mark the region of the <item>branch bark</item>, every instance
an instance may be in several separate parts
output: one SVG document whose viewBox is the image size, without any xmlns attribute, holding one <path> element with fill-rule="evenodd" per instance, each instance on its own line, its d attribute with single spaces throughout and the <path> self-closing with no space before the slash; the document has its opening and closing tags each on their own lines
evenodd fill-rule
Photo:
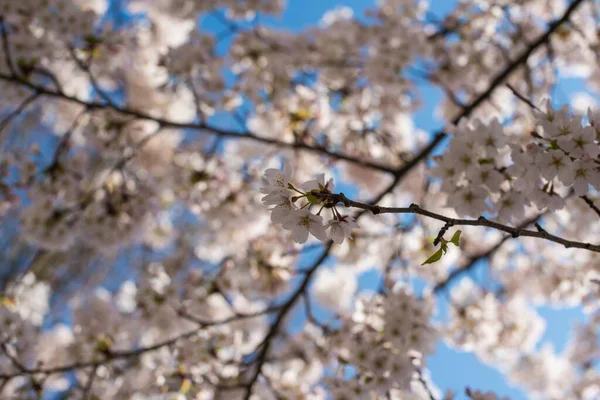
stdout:
<svg viewBox="0 0 600 400">
<path fill-rule="evenodd" d="M 490 220 L 482 216 L 476 219 L 465 219 L 448 217 L 425 209 L 413 203 L 407 207 L 385 207 L 358 202 L 347 198 L 343 193 L 338 194 L 326 194 L 321 196 L 334 204 L 342 203 L 347 207 L 352 207 L 372 212 L 374 215 L 387 213 L 394 214 L 414 214 L 445 222 L 448 227 L 457 226 L 478 226 L 492 228 L 510 234 L 514 239 L 521 236 L 528 237 L 539 238 L 560 244 L 567 248 L 580 248 L 595 252 L 600 252 L 600 245 L 576 241 L 565 239 L 549 233 L 543 229 L 538 225 L 536 231 L 525 229 L 518 226 L 510 226 Z"/>
</svg>

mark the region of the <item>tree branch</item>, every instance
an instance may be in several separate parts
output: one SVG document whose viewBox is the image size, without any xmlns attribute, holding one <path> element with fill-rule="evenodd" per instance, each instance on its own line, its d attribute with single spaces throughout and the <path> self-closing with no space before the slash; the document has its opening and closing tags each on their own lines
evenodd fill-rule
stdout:
<svg viewBox="0 0 600 400">
<path fill-rule="evenodd" d="M 581 196 L 581 197 L 590 208 L 600 217 L 600 208 L 599 208 L 595 205 L 593 200 L 592 200 L 588 197 L 584 195 L 585 196 Z"/>
<path fill-rule="evenodd" d="M 21 364 L 17 364 L 19 372 L 0 374 L 0 380 L 11 379 L 25 375 L 32 375 L 36 374 L 49 375 L 63 373 L 78 369 L 95 368 L 119 359 L 124 359 L 137 357 L 145 353 L 155 351 L 165 347 L 171 346 L 181 340 L 190 338 L 197 334 L 202 330 L 208 327 L 222 325 L 243 319 L 251 318 L 267 314 L 274 311 L 270 308 L 256 313 L 235 315 L 231 317 L 215 321 L 200 321 L 186 314 L 179 313 L 187 319 L 197 323 L 199 327 L 165 340 L 146 347 L 120 351 L 108 351 L 104 353 L 105 358 L 101 360 L 90 360 L 77 362 L 54 367 L 42 368 L 28 368 Z"/>
<path fill-rule="evenodd" d="M 8 126 L 11 121 L 25 111 L 25 109 L 37 99 L 40 97 L 40 93 L 35 92 L 25 99 L 11 112 L 4 117 L 0 123 L 0 133 Z"/>
<path fill-rule="evenodd" d="M 508 233 L 514 238 L 521 236 L 526 237 L 530 237 L 543 239 L 560 244 L 567 248 L 580 248 L 595 252 L 600 252 L 600 245 L 569 240 L 553 235 L 544 230 L 540 230 L 534 231 L 502 224 L 488 219 L 482 216 L 476 219 L 469 219 L 451 218 L 425 209 L 415 204 L 405 207 L 385 207 L 358 202 L 349 199 L 342 193 L 338 194 L 321 194 L 318 195 L 334 204 L 342 203 L 347 207 L 352 207 L 361 209 L 367 211 L 371 211 L 374 215 L 387 213 L 396 214 L 412 214 L 421 215 L 426 217 L 444 222 L 452 226 L 479 226 L 491 228 Z"/>
<path fill-rule="evenodd" d="M 49 89 L 41 85 L 39 85 L 13 75 L 5 74 L 0 73 L 0 80 L 16 83 L 31 89 L 42 95 L 75 103 L 84 106 L 89 110 L 102 109 L 111 109 L 124 115 L 133 117 L 137 119 L 152 121 L 161 126 L 168 128 L 193 130 L 210 134 L 223 138 L 228 138 L 244 140 L 250 140 L 287 149 L 304 150 L 312 153 L 326 156 L 334 159 L 341 160 L 360 166 L 388 173 L 395 173 L 394 167 L 371 161 L 358 159 L 352 156 L 329 150 L 321 146 L 315 146 L 299 142 L 286 142 L 276 139 L 260 136 L 254 133 L 248 131 L 242 132 L 231 131 L 211 125 L 205 122 L 193 123 L 195 122 L 187 122 L 183 123 L 152 116 L 143 112 L 124 107 L 119 107 L 115 105 L 84 100 L 59 91 Z"/>
<path fill-rule="evenodd" d="M 300 285 L 290 297 L 282 306 L 276 318 L 264 339 L 260 346 L 259 344 L 260 349 L 256 359 L 254 372 L 246 385 L 246 393 L 243 400 L 249 400 L 252 394 L 253 387 L 261 373 L 269 351 L 278 332 L 288 312 L 290 311 L 294 304 L 308 287 L 312 277 L 328 256 L 334 242 L 329 241 L 321 255 L 308 270 L 303 279 Z"/>
</svg>

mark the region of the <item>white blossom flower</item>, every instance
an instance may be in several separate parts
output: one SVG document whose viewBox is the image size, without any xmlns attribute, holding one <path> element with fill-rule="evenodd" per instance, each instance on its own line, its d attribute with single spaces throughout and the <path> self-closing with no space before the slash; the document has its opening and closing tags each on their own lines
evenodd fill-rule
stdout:
<svg viewBox="0 0 600 400">
<path fill-rule="evenodd" d="M 559 150 L 553 150 L 540 154 L 537 159 L 537 162 L 540 168 L 542 176 L 546 179 L 550 181 L 556 177 L 565 185 L 570 185 L 573 181 L 575 173 L 573 168 L 573 164 L 570 158 L 563 152 Z"/>
<path fill-rule="evenodd" d="M 477 133 L 477 137 L 484 149 L 486 154 L 492 157 L 496 156 L 499 150 L 506 146 L 508 140 L 506 135 L 503 130 L 503 128 L 498 119 L 494 118 L 491 122 L 486 125 L 479 121 L 475 125 L 474 130 L 478 131 Z"/>
<path fill-rule="evenodd" d="M 308 209 L 300 210 L 293 210 L 289 216 L 285 220 L 282 225 L 284 229 L 291 230 L 293 239 L 297 243 L 302 244 L 306 242 L 310 233 L 319 240 L 324 241 L 328 238 L 323 223 L 323 217 L 312 214 Z"/>
<path fill-rule="evenodd" d="M 486 205 L 487 193 L 482 187 L 464 187 L 458 189 L 448 197 L 448 206 L 453 207 L 459 216 L 466 216 L 477 217 L 490 208 Z"/>
<path fill-rule="evenodd" d="M 310 180 L 302 184 L 301 188 L 307 191 L 327 191 L 332 192 L 334 189 L 334 185 L 333 178 L 331 178 L 325 183 L 325 174 L 319 174 L 316 179 Z"/>
<path fill-rule="evenodd" d="M 340 216 L 335 219 L 330 220 L 324 227 L 329 230 L 328 238 L 337 244 L 342 244 L 345 238 L 350 238 L 352 234 L 352 229 L 358 229 L 359 225 L 355 222 L 353 218 L 349 216 Z"/>
<path fill-rule="evenodd" d="M 586 155 L 595 158 L 600 154 L 600 144 L 595 143 L 596 135 L 595 129 L 589 126 L 580 128 L 573 132 L 571 136 L 567 138 L 559 138 L 558 143 L 561 149 L 567 152 L 572 157 L 580 158 Z"/>
<path fill-rule="evenodd" d="M 284 161 L 284 166 L 283 170 L 275 169 L 266 169 L 264 176 L 264 185 L 261 189 L 261 193 L 266 194 L 277 192 L 284 192 L 288 190 L 288 185 L 290 181 L 292 172 L 288 161 Z"/>
<path fill-rule="evenodd" d="M 271 219 L 273 223 L 283 223 L 290 215 L 296 208 L 295 204 L 292 202 L 291 195 L 289 191 L 283 192 L 272 192 L 263 197 L 262 200 L 263 203 L 268 206 L 272 205 L 273 207 L 269 209 L 271 212 Z"/>
<path fill-rule="evenodd" d="M 578 196 L 583 196 L 589 191 L 589 187 L 593 186 L 600 189 L 600 174 L 598 170 L 598 165 L 591 160 L 575 160 L 573 163 L 574 179 L 572 184 L 575 192 Z"/>
</svg>

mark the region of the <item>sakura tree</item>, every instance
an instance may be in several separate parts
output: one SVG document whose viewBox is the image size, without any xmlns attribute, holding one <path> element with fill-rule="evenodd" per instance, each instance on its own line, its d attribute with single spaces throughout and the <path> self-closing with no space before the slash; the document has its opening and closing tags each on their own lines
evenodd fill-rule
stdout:
<svg viewBox="0 0 600 400">
<path fill-rule="evenodd" d="M 567 104 L 555 96 L 564 78 L 575 76 L 591 94 L 600 91 L 600 2 L 593 0 L 461 0 L 441 18 L 426 0 L 381 0 L 359 15 L 342 3 L 308 27 L 297 32 L 273 27 L 287 6 L 281 0 L 0 0 L 0 199 L 2 262 L 0 269 L 0 398 L 5 399 L 196 399 L 397 399 L 455 399 L 492 400 L 501 398 L 475 380 L 456 394 L 438 385 L 428 371 L 428 360 L 440 343 L 475 355 L 536 399 L 599 399 L 600 389 L 598 323 L 600 319 L 600 109 L 593 109 L 590 94 Z M 586 323 L 571 327 L 571 341 L 559 352 L 542 341 L 545 324 L 538 307 L 583 307 Z M 424 132 L 413 119 L 423 110 L 442 122 L 440 132 Z M 374 290 L 358 289 L 362 274 L 374 270 L 379 282 Z M 428 106 L 424 88 L 434 86 L 444 94 L 440 103 Z M 470 272 L 485 267 L 486 279 L 478 279 Z"/>
</svg>

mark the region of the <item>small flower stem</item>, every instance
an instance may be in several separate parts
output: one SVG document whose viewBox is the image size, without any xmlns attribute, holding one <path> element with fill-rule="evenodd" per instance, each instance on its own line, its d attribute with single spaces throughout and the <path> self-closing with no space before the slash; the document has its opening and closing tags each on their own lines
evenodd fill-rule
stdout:
<svg viewBox="0 0 600 400">
<path fill-rule="evenodd" d="M 342 216 L 341 215 L 335 206 L 331 208 L 335 218 L 338 219 L 340 219 L 338 218 Z"/>
<path fill-rule="evenodd" d="M 306 196 L 306 193 L 302 192 L 295 188 L 292 184 L 288 184 L 288 189 L 290 189 L 304 196 Z"/>
</svg>

